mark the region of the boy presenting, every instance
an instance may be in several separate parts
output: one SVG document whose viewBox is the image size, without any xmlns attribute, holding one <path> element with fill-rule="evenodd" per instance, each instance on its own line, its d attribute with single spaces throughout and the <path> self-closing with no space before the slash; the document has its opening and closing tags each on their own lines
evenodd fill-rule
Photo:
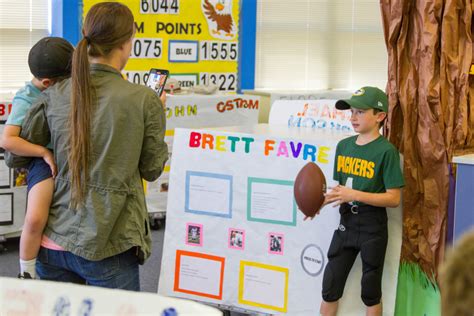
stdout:
<svg viewBox="0 0 474 316">
<path fill-rule="evenodd" d="M 26 141 L 19 137 L 23 121 L 28 110 L 38 99 L 42 91 L 59 81 L 70 76 L 71 62 L 74 49 L 70 43 L 62 38 L 52 37 L 47 37 L 42 39 L 31 48 L 28 58 L 29 67 L 34 78 L 18 91 L 13 100 L 12 111 L 8 118 L 2 137 L 1 146 L 6 150 L 19 156 L 34 157 L 28 167 L 27 186 L 28 196 L 27 211 L 20 241 L 20 271 L 19 278 L 35 278 L 36 274 L 35 270 L 36 258 L 42 239 L 42 234 L 47 220 L 54 187 L 53 176 L 57 173 L 53 155 L 49 149 Z"/>
<path fill-rule="evenodd" d="M 351 122 L 354 130 L 359 134 L 340 141 L 337 145 L 333 178 L 340 183 L 326 195 L 325 204 L 336 202 L 335 205 L 340 205 L 339 211 L 341 215 L 339 227 L 334 233 L 328 252 L 328 263 L 324 272 L 322 291 L 323 301 L 319 310 L 322 315 L 337 315 L 338 301 L 342 296 L 347 277 L 359 252 L 361 253 L 363 272 L 361 283 L 361 299 L 367 307 L 367 315 L 382 315 L 381 288 L 383 268 L 388 236 L 386 207 L 396 207 L 400 204 L 401 187 L 405 186 L 400 166 L 399 151 L 379 133 L 388 112 L 388 99 L 384 92 L 374 87 L 364 87 L 355 92 L 350 99 L 337 101 L 336 108 L 340 110 L 350 109 L 352 113 Z"/>
</svg>

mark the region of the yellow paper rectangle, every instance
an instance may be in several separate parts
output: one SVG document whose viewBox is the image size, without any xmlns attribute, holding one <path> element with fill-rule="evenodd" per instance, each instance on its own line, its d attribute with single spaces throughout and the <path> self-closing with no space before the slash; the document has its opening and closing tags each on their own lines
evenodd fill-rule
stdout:
<svg viewBox="0 0 474 316">
<path fill-rule="evenodd" d="M 288 289 L 289 269 L 282 267 L 269 265 L 256 262 L 244 261 L 240 261 L 239 285 L 238 302 L 241 304 L 253 306 L 277 311 L 282 312 L 287 312 L 288 304 Z M 284 296 L 284 300 L 283 307 L 279 306 L 266 304 L 264 303 L 247 300 L 244 299 L 244 278 L 245 274 L 244 272 L 246 266 L 275 271 L 276 272 L 280 272 L 285 274 Z"/>
</svg>

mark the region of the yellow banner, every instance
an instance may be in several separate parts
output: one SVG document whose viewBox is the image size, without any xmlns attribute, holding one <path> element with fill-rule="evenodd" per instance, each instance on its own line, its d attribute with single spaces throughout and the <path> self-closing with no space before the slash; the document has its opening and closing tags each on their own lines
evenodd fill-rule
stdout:
<svg viewBox="0 0 474 316">
<path fill-rule="evenodd" d="M 148 79 L 148 72 L 151 68 L 168 69 L 171 77 L 179 80 L 182 87 L 188 87 L 199 84 L 216 84 L 221 91 L 236 91 L 237 84 L 238 40 L 239 16 L 239 0 L 121 0 L 115 2 L 120 2 L 128 6 L 134 14 L 137 31 L 132 50 L 132 54 L 124 71 L 131 82 L 142 84 Z M 84 18 L 92 5 L 104 1 L 96 0 L 84 0 Z"/>
</svg>

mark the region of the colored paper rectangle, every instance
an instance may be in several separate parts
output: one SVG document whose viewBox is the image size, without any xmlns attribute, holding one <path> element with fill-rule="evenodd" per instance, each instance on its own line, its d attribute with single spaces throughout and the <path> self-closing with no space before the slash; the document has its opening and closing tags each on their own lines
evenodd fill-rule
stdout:
<svg viewBox="0 0 474 316">
<path fill-rule="evenodd" d="M 180 250 L 176 250 L 176 255 L 175 274 L 174 291 L 200 296 L 221 300 L 222 299 L 224 274 L 225 258 L 206 254 Z"/>
<path fill-rule="evenodd" d="M 287 312 L 288 306 L 288 297 L 289 269 L 287 268 L 269 265 L 255 262 L 240 261 L 239 288 L 238 303 L 253 306 L 283 312 Z"/>
<path fill-rule="evenodd" d="M 202 172 L 186 171 L 185 204 L 185 212 L 221 217 L 232 218 L 232 198 L 233 194 L 232 187 L 232 176 L 227 175 L 207 173 Z"/>
<path fill-rule="evenodd" d="M 169 62 L 198 62 L 199 46 L 197 41 L 185 41 L 169 40 Z"/>
<path fill-rule="evenodd" d="M 292 226 L 296 226 L 296 203 L 293 194 L 294 181 L 255 178 L 249 177 L 248 180 L 247 203 L 247 218 L 249 221 L 253 221 L 284 225 Z"/>
</svg>

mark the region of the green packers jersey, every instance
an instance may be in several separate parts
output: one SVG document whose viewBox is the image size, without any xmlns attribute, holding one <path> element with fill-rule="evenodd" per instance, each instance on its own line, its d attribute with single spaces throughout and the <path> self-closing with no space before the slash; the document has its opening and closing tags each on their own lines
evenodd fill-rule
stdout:
<svg viewBox="0 0 474 316">
<path fill-rule="evenodd" d="M 365 145 L 356 145 L 357 135 L 345 139 L 339 142 L 337 146 L 334 169 L 334 180 L 338 181 L 341 185 L 352 183 L 352 188 L 356 190 L 372 193 L 384 193 L 388 189 L 399 188 L 404 186 L 404 180 L 400 165 L 400 158 L 399 153 L 395 147 L 387 140 L 382 136 Z M 348 181 L 349 177 L 353 179 Z"/>
</svg>

